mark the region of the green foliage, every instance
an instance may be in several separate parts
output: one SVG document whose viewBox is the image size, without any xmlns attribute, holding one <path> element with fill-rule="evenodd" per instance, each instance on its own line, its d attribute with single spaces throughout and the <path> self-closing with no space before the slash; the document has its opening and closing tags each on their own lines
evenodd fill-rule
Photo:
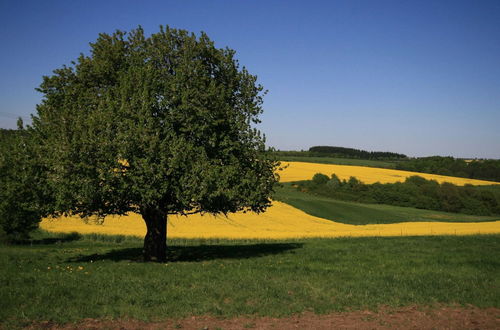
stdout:
<svg viewBox="0 0 500 330">
<path fill-rule="evenodd" d="M 310 181 L 304 181 L 298 182 L 298 189 L 320 195 L 342 200 L 366 203 L 374 203 L 441 211 L 483 216 L 495 216 L 500 215 L 500 190 L 494 188 L 476 187 L 471 185 L 457 186 L 447 182 L 440 184 L 436 181 L 414 176 L 407 178 L 405 182 L 365 184 L 353 176 L 348 180 L 341 180 L 335 175 L 327 182 L 319 182 L 315 177 Z"/>
<path fill-rule="evenodd" d="M 45 172 L 37 157 L 35 141 L 31 132 L 22 128 L 22 122 L 19 122 L 19 130 L 2 130 L 0 137 L 0 236 L 5 236 L 9 240 L 23 239 L 29 236 L 30 232 L 37 228 L 42 217 L 47 214 L 50 203 L 50 195 L 45 183 Z"/>
<path fill-rule="evenodd" d="M 328 184 L 330 189 L 334 189 L 339 187 L 341 184 L 342 183 L 340 179 L 336 174 L 332 174 L 331 177 L 327 181 Z"/>
<path fill-rule="evenodd" d="M 402 170 L 426 173 L 430 173 L 444 175 L 461 177 L 475 179 L 479 179 L 500 182 L 500 160 L 475 160 L 467 162 L 462 159 L 456 159 L 452 157 L 448 157 L 432 156 L 412 159 L 398 162 L 396 168 Z"/>
<path fill-rule="evenodd" d="M 320 173 L 317 173 L 313 176 L 312 181 L 315 183 L 313 184 L 321 185 L 327 183 L 329 181 L 329 177 L 325 175 Z"/>
<path fill-rule="evenodd" d="M 45 77 L 39 89 L 44 96 L 43 102 L 38 107 L 38 117 L 34 119 L 34 126 L 40 134 L 50 168 L 49 179 L 56 193 L 56 209 L 59 213 L 70 212 L 84 216 L 94 215 L 121 214 L 132 211 L 142 214 L 148 225 L 157 228 L 169 214 L 186 214 L 198 212 L 225 213 L 246 210 L 260 212 L 270 205 L 270 196 L 277 178 L 274 172 L 278 163 L 267 156 L 264 139 L 255 127 L 262 112 L 263 89 L 245 68 L 240 68 L 233 50 L 215 48 L 214 44 L 204 32 L 197 36 L 186 31 L 160 27 L 160 31 L 146 38 L 141 27 L 128 33 L 117 31 L 113 35 L 101 34 L 91 46 L 91 56 L 81 55 L 72 66 L 55 70 L 53 76 Z"/>
<path fill-rule="evenodd" d="M 9 129 L 4 129 L 0 128 L 0 146 L 4 147 L 6 145 L 10 144 L 15 138 L 19 133 L 19 130 Z"/>
<path fill-rule="evenodd" d="M 339 157 L 354 158 L 372 160 L 395 160 L 407 158 L 407 155 L 391 152 L 369 151 L 350 148 L 330 146 L 314 146 L 309 148 L 309 152 L 314 153 L 326 155 L 332 157 Z"/>
<path fill-rule="evenodd" d="M 127 319 L 156 320 L 204 315 L 231 317 L 243 315 L 284 316 L 308 311 L 320 314 L 336 311 L 376 309 L 382 306 L 427 306 L 437 304 L 469 304 L 481 307 L 500 307 L 500 285 L 498 256 L 500 252 L 500 237 L 496 235 L 445 237 L 415 237 L 316 239 L 284 241 L 174 241 L 170 242 L 168 252 L 172 261 L 167 264 L 146 264 L 138 261 L 141 252 L 140 241 L 124 240 L 120 242 L 98 241 L 85 235 L 79 240 L 34 241 L 32 245 L 4 246 L 0 247 L 0 301 L 0 327 L 29 326 L 31 321 L 74 322 L 87 318 L 96 319 Z"/>
</svg>

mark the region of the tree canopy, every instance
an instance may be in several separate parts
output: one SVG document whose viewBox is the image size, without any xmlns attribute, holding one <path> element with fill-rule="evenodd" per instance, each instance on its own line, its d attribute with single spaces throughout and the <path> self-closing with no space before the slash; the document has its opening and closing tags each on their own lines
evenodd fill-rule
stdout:
<svg viewBox="0 0 500 330">
<path fill-rule="evenodd" d="M 270 205 L 270 196 L 277 178 L 275 171 L 279 164 L 267 156 L 264 137 L 255 127 L 262 112 L 263 87 L 256 83 L 257 78 L 239 65 L 233 49 L 218 49 L 204 32 L 199 35 L 167 27 L 160 27 L 160 31 L 147 37 L 141 27 L 128 33 L 117 31 L 111 35 L 102 33 L 91 46 L 90 55 L 81 54 L 71 65 L 55 70 L 53 75 L 44 77 L 39 89 L 44 97 L 33 120 L 33 128 L 40 138 L 45 162 L 49 170 L 48 181 L 54 191 L 55 214 L 77 214 L 83 217 L 94 215 L 102 217 L 112 214 L 141 213 L 148 228 L 145 240 L 144 255 L 146 259 L 165 260 L 166 219 L 168 214 L 217 213 L 248 211 L 262 212 Z"/>
</svg>

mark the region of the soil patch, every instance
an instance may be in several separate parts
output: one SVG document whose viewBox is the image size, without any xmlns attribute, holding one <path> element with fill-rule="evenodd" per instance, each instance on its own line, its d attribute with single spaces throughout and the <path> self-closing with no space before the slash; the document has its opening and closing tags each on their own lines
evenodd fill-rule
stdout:
<svg viewBox="0 0 500 330">
<path fill-rule="evenodd" d="M 181 319 L 170 319 L 159 322 L 145 322 L 133 320 L 104 320 L 86 319 L 74 324 L 57 325 L 49 322 L 41 322 L 33 324 L 29 329 L 140 329 L 205 329 L 209 330 L 222 329 L 278 329 L 282 330 L 293 329 L 500 329 L 500 308 L 481 309 L 474 307 L 446 307 L 432 308 L 416 306 L 397 309 L 391 308 L 382 308 L 378 312 L 370 311 L 363 311 L 336 313 L 321 315 L 306 313 L 282 318 L 260 317 L 241 317 L 224 319 L 208 316 L 197 316 Z"/>
</svg>

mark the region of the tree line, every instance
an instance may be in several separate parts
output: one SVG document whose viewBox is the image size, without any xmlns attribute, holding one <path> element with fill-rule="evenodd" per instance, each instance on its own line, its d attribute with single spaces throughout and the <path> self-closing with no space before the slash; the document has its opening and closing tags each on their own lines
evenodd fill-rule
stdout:
<svg viewBox="0 0 500 330">
<path fill-rule="evenodd" d="M 366 203 L 386 204 L 390 205 L 449 212 L 486 216 L 500 215 L 500 190 L 493 187 L 478 187 L 470 185 L 459 186 L 446 182 L 440 184 L 434 180 L 427 180 L 419 176 L 408 177 L 404 182 L 365 184 L 353 176 L 346 180 L 340 180 L 337 175 L 333 174 L 329 177 L 319 173 L 313 176 L 312 180 L 296 182 L 298 190 L 342 200 Z"/>
<path fill-rule="evenodd" d="M 429 173 L 443 175 L 485 180 L 500 182 L 500 160 L 494 160 L 490 159 L 486 160 L 477 160 L 467 161 L 450 157 L 433 156 L 431 157 L 422 157 L 399 162 L 396 165 L 396 169 L 425 173 Z"/>
<path fill-rule="evenodd" d="M 362 150 L 358 149 L 341 147 L 335 146 L 314 146 L 309 148 L 309 152 L 322 155 L 327 155 L 331 157 L 349 158 L 353 158 L 371 160 L 396 160 L 408 158 L 406 155 L 392 152 L 370 151 Z"/>
</svg>

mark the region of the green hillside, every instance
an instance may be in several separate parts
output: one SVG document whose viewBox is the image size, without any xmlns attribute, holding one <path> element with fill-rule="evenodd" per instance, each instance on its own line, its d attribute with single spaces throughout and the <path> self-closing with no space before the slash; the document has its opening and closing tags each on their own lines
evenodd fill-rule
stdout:
<svg viewBox="0 0 500 330">
<path fill-rule="evenodd" d="M 341 201 L 330 198 L 318 196 L 312 194 L 300 192 L 295 189 L 289 184 L 283 184 L 283 186 L 277 189 L 275 199 L 291 205 L 311 215 L 342 223 L 359 225 L 370 224 L 382 224 L 404 222 L 435 221 L 446 222 L 480 222 L 500 220 L 500 217 L 475 216 L 427 210 L 378 204 L 369 204 Z"/>
</svg>

